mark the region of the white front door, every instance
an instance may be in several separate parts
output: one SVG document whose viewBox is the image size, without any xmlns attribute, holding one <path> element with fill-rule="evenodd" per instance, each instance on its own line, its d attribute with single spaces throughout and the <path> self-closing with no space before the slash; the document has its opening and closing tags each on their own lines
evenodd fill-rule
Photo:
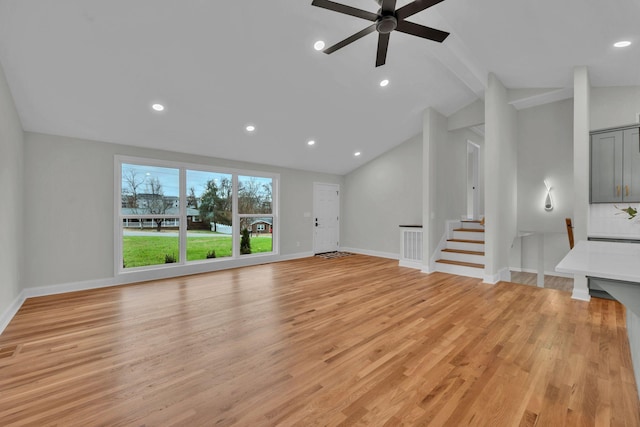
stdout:
<svg viewBox="0 0 640 427">
<path fill-rule="evenodd" d="M 336 184 L 332 184 L 314 183 L 314 215 L 313 219 L 314 233 L 314 253 L 320 253 L 337 251 L 339 246 L 339 214 L 340 210 L 339 195 L 340 187 Z"/>
</svg>

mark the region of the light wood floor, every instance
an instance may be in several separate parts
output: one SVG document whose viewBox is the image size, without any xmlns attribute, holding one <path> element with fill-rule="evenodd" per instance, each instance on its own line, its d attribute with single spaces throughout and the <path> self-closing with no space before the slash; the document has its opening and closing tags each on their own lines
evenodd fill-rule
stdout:
<svg viewBox="0 0 640 427">
<path fill-rule="evenodd" d="M 505 283 L 486 285 L 477 280 L 438 273 L 428 275 L 398 266 L 396 261 L 357 255 L 333 260 L 311 258 L 142 284 L 28 299 L 0 338 L 0 425 L 123 426 L 175 425 L 180 426 L 361 425 L 374 426 L 419 425 L 448 426 L 640 426 L 640 412 L 626 335 L 624 310 L 618 302 L 596 299 L 589 303 L 573 300 L 566 292 Z"/>
<path fill-rule="evenodd" d="M 566 292 L 573 292 L 573 279 L 555 276 L 545 275 L 544 278 L 544 288 L 560 290 Z M 537 286 L 537 273 L 519 272 L 511 271 L 511 282 L 528 285 Z"/>
</svg>

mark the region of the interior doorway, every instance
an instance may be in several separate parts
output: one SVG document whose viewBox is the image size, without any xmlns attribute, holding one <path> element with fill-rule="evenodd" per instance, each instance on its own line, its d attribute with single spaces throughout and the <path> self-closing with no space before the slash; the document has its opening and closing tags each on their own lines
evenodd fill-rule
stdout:
<svg viewBox="0 0 640 427">
<path fill-rule="evenodd" d="M 480 219 L 479 216 L 479 169 L 480 149 L 479 145 L 467 139 L 467 214 L 467 219 L 476 220 Z"/>
<path fill-rule="evenodd" d="M 334 184 L 314 183 L 314 202 L 313 206 L 314 212 L 313 216 L 314 224 L 314 254 L 338 251 L 339 247 L 339 223 L 340 203 L 339 196 L 340 188 L 338 184 Z"/>
</svg>

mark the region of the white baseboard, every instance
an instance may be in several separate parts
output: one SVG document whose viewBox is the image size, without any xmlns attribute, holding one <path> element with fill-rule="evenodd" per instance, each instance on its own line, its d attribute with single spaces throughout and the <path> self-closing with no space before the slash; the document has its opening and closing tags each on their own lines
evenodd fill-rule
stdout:
<svg viewBox="0 0 640 427">
<path fill-rule="evenodd" d="M 484 274 L 483 283 L 491 284 L 495 284 L 501 281 L 510 281 L 511 277 L 511 276 L 509 268 L 502 268 L 498 273 L 491 275 Z"/>
<path fill-rule="evenodd" d="M 377 257 L 399 260 L 399 254 L 390 253 L 370 250 L 353 248 L 347 247 L 340 247 L 340 251 L 350 252 L 358 254 L 367 255 Z"/>
<path fill-rule="evenodd" d="M 430 274 L 436 271 L 435 269 L 431 268 L 430 264 L 429 266 L 423 265 L 421 271 L 421 272 L 426 274 Z"/>
<path fill-rule="evenodd" d="M 0 316 L 0 335 L 8 325 L 20 308 L 26 299 L 25 293 L 23 290 L 14 300 L 4 312 Z"/>
<path fill-rule="evenodd" d="M 422 270 L 423 269 L 423 265 L 421 262 L 415 261 L 403 260 L 399 260 L 399 266 L 402 267 L 410 268 L 414 269 L 418 269 Z"/>
<path fill-rule="evenodd" d="M 585 301 L 590 301 L 591 297 L 589 294 L 588 290 L 578 289 L 574 288 L 572 295 L 572 299 L 580 300 Z"/>
<path fill-rule="evenodd" d="M 95 289 L 124 284 L 127 283 L 119 283 L 116 278 L 106 278 L 102 279 L 93 280 L 51 285 L 47 286 L 25 288 L 23 292 L 26 298 L 38 297 L 66 293 L 80 291 Z"/>
<path fill-rule="evenodd" d="M 0 334 L 3 332 L 27 298 L 46 296 L 107 287 L 182 276 L 216 271 L 248 266 L 299 259 L 313 256 L 312 251 L 294 254 L 260 257 L 249 257 L 232 262 L 218 263 L 203 263 L 164 269 L 157 269 L 131 272 L 112 277 L 92 280 L 25 288 L 6 310 L 0 316 Z"/>
</svg>

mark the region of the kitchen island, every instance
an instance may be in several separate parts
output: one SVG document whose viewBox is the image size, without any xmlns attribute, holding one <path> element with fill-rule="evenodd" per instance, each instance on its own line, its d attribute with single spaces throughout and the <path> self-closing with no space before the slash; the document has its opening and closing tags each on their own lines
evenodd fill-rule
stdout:
<svg viewBox="0 0 640 427">
<path fill-rule="evenodd" d="M 581 274 L 596 280 L 598 285 L 626 307 L 627 331 L 635 373 L 636 383 L 640 385 L 640 244 L 634 243 L 599 241 L 579 241 L 575 246 L 562 260 L 556 267 L 556 271 L 564 273 Z"/>
</svg>

